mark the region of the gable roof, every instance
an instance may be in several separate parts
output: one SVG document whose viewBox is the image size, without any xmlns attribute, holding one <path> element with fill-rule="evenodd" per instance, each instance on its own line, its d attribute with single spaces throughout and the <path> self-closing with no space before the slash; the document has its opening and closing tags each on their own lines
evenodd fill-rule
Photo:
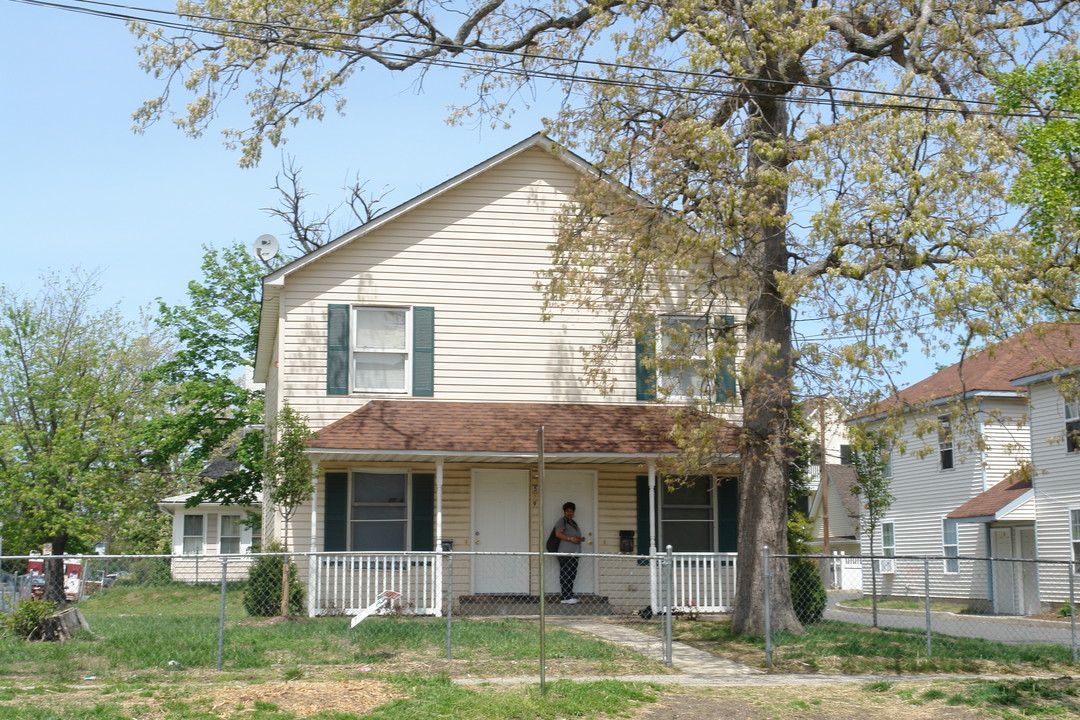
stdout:
<svg viewBox="0 0 1080 720">
<path fill-rule="evenodd" d="M 1001 518 L 1027 501 L 1033 495 L 1031 475 L 1029 471 L 1016 470 L 999 483 L 969 500 L 948 514 L 946 518 L 972 522 L 987 522 Z"/>
<path fill-rule="evenodd" d="M 279 313 L 280 291 L 289 275 L 334 252 L 340 248 L 378 229 L 485 172 L 534 148 L 543 150 L 583 175 L 602 176 L 597 168 L 576 154 L 563 148 L 541 133 L 536 133 L 511 147 L 336 238 L 330 242 L 274 271 L 263 278 L 258 345 L 256 352 L 255 381 L 264 382 L 268 372 L 278 329 L 276 321 Z"/>
<path fill-rule="evenodd" d="M 1021 397 L 1025 393 L 1012 380 L 1075 364 L 1080 360 L 1080 323 L 1057 323 L 1040 323 L 937 372 L 856 415 L 853 419 L 868 419 L 898 408 L 907 409 L 957 398 L 981 396 Z"/>
<path fill-rule="evenodd" d="M 552 461 L 628 462 L 649 456 L 676 455 L 680 450 L 670 438 L 675 422 L 671 409 L 657 406 L 621 405 L 375 400 L 320 430 L 307 442 L 311 453 L 378 459 L 429 457 L 459 460 L 467 458 L 486 461 L 535 459 L 538 451 L 537 430 L 544 427 L 544 455 Z M 723 453 L 736 453 L 739 428 L 724 422 L 720 444 Z"/>
</svg>

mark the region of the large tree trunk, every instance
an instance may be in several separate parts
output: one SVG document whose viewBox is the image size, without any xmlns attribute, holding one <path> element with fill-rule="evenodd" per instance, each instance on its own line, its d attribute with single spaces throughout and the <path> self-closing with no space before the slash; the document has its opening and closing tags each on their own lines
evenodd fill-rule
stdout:
<svg viewBox="0 0 1080 720">
<path fill-rule="evenodd" d="M 768 546 L 770 553 L 787 554 L 787 503 L 793 376 L 793 361 L 791 339 L 791 309 L 778 286 L 777 277 L 786 272 L 789 259 L 786 238 L 787 188 L 777 185 L 776 178 L 785 172 L 786 160 L 756 153 L 752 146 L 747 166 L 753 183 L 747 211 L 752 214 L 744 259 L 750 275 L 746 322 L 747 343 L 742 392 L 744 425 L 740 443 L 741 463 L 739 494 L 739 554 L 733 632 L 739 635 L 762 635 L 764 630 L 765 611 L 762 548 Z M 772 629 L 801 632 L 802 627 L 793 609 L 787 559 L 778 557 L 770 562 L 770 597 Z M 758 143 L 772 145 L 787 132 L 787 109 L 783 97 L 759 97 L 755 133 Z"/>
<path fill-rule="evenodd" d="M 45 576 L 44 599 L 53 603 L 58 607 L 64 607 L 67 603 L 65 588 L 65 568 L 64 557 L 68 536 L 66 532 L 60 532 L 51 538 L 51 548 L 52 555 L 43 558 L 43 568 Z"/>
</svg>

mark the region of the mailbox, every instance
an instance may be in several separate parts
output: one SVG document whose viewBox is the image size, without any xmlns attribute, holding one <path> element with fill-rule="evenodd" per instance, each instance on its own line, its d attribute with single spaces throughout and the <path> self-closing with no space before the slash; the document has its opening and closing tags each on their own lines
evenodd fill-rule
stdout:
<svg viewBox="0 0 1080 720">
<path fill-rule="evenodd" d="M 634 553 L 634 530 L 621 530 L 619 533 L 619 552 L 624 553 Z"/>
</svg>

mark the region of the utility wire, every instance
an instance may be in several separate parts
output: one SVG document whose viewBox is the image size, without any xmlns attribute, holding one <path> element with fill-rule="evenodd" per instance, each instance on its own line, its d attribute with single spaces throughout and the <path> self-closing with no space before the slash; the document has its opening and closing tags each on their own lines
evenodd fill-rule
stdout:
<svg viewBox="0 0 1080 720">
<path fill-rule="evenodd" d="M 413 61 L 420 65 L 458 69 L 469 71 L 549 80 L 573 84 L 580 83 L 651 90 L 672 90 L 671 86 L 658 82 L 609 78 L 551 70 L 534 70 L 482 64 L 474 61 L 437 57 L 417 59 L 414 55 L 384 50 L 374 51 L 293 38 L 257 36 L 236 31 L 208 28 L 180 21 L 153 19 L 118 11 L 128 11 L 253 27 L 268 31 L 304 33 L 386 42 L 387 38 L 375 36 L 203 15 L 191 15 L 156 9 L 91 0 L 78 0 L 84 4 L 112 10 L 76 6 L 44 0 L 11 0 L 30 5 L 132 22 L 155 22 L 163 27 L 184 32 L 210 35 L 345 55 L 370 57 L 374 54 L 389 60 Z M 875 102 L 831 97 L 836 92 L 899 98 L 922 102 L 996 107 L 993 101 L 944 97 L 845 87 L 825 87 L 804 83 L 776 80 L 769 84 L 829 93 L 829 97 L 788 97 L 791 103 L 925 113 L 952 113 L 1018 118 L 1038 118 L 1036 114 L 973 109 L 961 107 L 930 107 L 925 105 Z M 394 38 L 389 42 L 435 47 L 450 48 L 476 53 L 501 55 L 525 61 L 544 60 L 554 63 L 591 66 L 608 71 L 628 71 L 654 73 L 697 80 L 724 80 L 743 83 L 761 83 L 761 79 L 719 73 L 653 68 L 644 66 L 534 54 L 487 48 L 477 48 L 412 38 Z M 774 95 L 746 90 L 725 90 L 680 86 L 677 90 L 685 93 L 742 99 L 772 99 Z"/>
</svg>

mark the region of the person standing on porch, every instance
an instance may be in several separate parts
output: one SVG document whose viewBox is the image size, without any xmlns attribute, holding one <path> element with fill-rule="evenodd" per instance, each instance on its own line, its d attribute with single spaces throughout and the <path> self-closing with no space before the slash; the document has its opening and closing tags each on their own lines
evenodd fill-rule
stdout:
<svg viewBox="0 0 1080 720">
<path fill-rule="evenodd" d="M 574 518 L 576 506 L 573 502 L 566 502 L 563 506 L 564 515 L 555 524 L 555 536 L 560 539 L 558 560 L 560 571 L 561 604 L 573 604 L 579 602 L 572 592 L 577 573 L 579 559 L 576 555 L 582 552 L 582 544 L 586 539 Z"/>
</svg>

